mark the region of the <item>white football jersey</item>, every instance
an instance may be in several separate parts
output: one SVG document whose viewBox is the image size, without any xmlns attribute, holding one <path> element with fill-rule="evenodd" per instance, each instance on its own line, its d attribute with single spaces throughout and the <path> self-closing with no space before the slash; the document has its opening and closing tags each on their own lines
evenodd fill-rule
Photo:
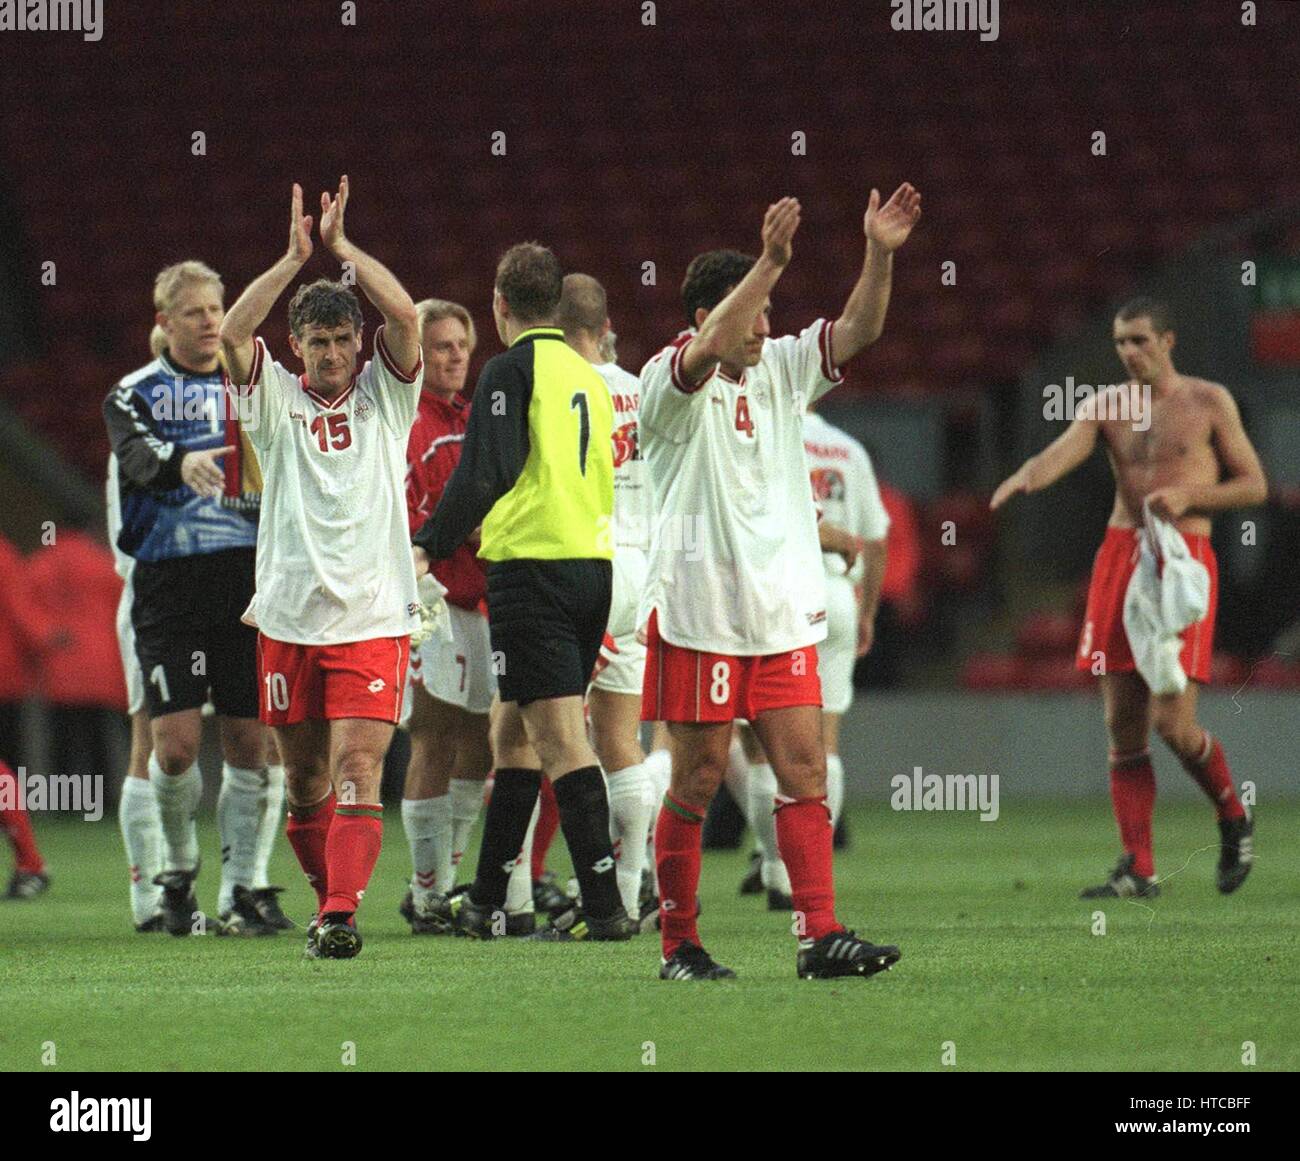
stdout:
<svg viewBox="0 0 1300 1161">
<path fill-rule="evenodd" d="M 679 361 L 694 332 L 686 332 L 647 363 L 641 375 L 640 439 L 659 510 L 654 524 L 648 585 L 638 614 L 642 625 L 656 609 L 662 638 L 676 646 L 736 656 L 756 656 L 785 652 L 816 643 L 825 637 L 824 575 L 803 442 L 802 419 L 806 405 L 842 381 L 842 373 L 830 363 L 831 324 L 821 319 L 799 333 L 765 341 L 760 362 L 734 382 L 718 366 L 699 386 L 688 383 Z"/>
<path fill-rule="evenodd" d="M 406 450 L 423 380 L 422 360 L 408 377 L 394 363 L 385 346 L 382 326 L 375 336 L 375 358 L 366 362 L 349 386 L 331 403 L 305 385 L 304 379 L 271 359 L 262 340 L 257 338 L 250 380 L 251 404 L 241 408 L 247 434 L 256 451 L 264 482 L 256 558 L 256 594 L 246 617 L 271 639 L 295 644 L 324 645 L 409 635 L 419 625 L 417 589 L 408 530 L 405 490 Z"/>
<path fill-rule="evenodd" d="M 870 457 L 861 443 L 814 412 L 806 412 L 803 423 L 804 442 L 814 501 L 824 520 L 868 541 L 884 540 L 889 526 L 889 518 L 882 501 Z M 864 560 L 860 555 L 851 572 L 847 572 L 843 557 L 836 553 L 822 553 L 827 575 L 839 577 L 847 575 L 852 582 L 860 580 L 865 570 Z"/>
<path fill-rule="evenodd" d="M 611 363 L 596 365 L 595 370 L 606 380 L 614 410 L 614 428 L 613 437 L 614 473 L 613 546 L 649 550 L 653 515 L 653 494 L 640 449 L 638 418 L 640 403 L 640 381 L 636 376 Z"/>
</svg>

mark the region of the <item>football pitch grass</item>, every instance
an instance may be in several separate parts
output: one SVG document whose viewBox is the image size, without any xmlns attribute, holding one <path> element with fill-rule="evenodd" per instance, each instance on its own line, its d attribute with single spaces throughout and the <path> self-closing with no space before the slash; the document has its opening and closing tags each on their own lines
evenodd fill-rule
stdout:
<svg viewBox="0 0 1300 1161">
<path fill-rule="evenodd" d="M 901 944 L 903 959 L 892 971 L 869 980 L 806 982 L 795 979 L 790 919 L 736 893 L 748 850 L 706 854 L 701 888 L 705 945 L 741 978 L 721 983 L 659 982 L 656 935 L 621 944 L 553 944 L 412 936 L 396 912 L 407 874 L 407 852 L 396 810 L 389 810 L 384 853 L 361 910 L 364 951 L 353 961 L 305 961 L 299 931 L 255 940 L 134 935 L 129 927 L 124 860 L 115 824 L 36 819 L 55 887 L 40 901 L 0 904 L 0 1069 L 37 1070 L 52 1041 L 56 1069 L 75 1071 L 562 1069 L 1273 1070 L 1300 1068 L 1300 802 L 1260 810 L 1255 870 L 1238 895 L 1224 898 L 1213 887 L 1218 831 L 1201 803 L 1156 805 L 1156 854 L 1167 892 L 1153 903 L 1079 900 L 1078 888 L 1103 878 L 1117 847 L 1106 801 L 1080 803 L 1003 802 L 1000 820 L 984 824 L 971 814 L 895 814 L 880 804 L 852 811 L 852 847 L 836 856 L 841 916 L 868 938 Z M 288 914 L 305 922 L 312 897 L 283 843 L 272 867 Z M 199 882 L 200 906 L 214 906 L 217 876 L 211 864 Z M 215 860 L 216 829 L 204 819 L 203 850 Z M 1256 1065 L 1242 1065 L 1247 1041 L 1255 1044 Z M 567 870 L 561 838 L 551 864 Z"/>
</svg>

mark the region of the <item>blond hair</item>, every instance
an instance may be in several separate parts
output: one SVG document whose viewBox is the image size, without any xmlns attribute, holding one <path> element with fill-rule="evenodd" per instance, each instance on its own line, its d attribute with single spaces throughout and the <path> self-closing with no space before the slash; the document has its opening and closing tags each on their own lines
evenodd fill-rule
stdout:
<svg viewBox="0 0 1300 1161">
<path fill-rule="evenodd" d="M 193 284 L 215 284 L 219 293 L 224 297 L 224 287 L 220 275 L 208 265 L 198 260 L 186 260 L 167 267 L 160 271 L 155 279 L 153 295 L 155 310 L 164 313 L 170 312 L 183 287 Z"/>
<path fill-rule="evenodd" d="M 149 343 L 150 352 L 154 358 L 158 358 L 167 350 L 168 340 L 166 333 L 161 326 L 155 324 L 150 332 Z"/>
<path fill-rule="evenodd" d="M 416 304 L 416 308 L 421 338 L 426 327 L 431 324 L 449 318 L 454 318 L 460 321 L 466 329 L 468 345 L 472 352 L 477 346 L 476 330 L 471 316 L 465 307 L 457 303 L 431 297 Z"/>
</svg>

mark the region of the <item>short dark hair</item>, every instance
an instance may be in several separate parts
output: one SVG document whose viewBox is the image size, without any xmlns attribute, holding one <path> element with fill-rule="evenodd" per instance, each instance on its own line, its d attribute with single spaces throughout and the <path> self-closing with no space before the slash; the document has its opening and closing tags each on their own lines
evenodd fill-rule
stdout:
<svg viewBox="0 0 1300 1161">
<path fill-rule="evenodd" d="M 696 256 L 688 266 L 682 286 L 682 298 L 689 326 L 695 327 L 695 312 L 700 308 L 711 310 L 718 305 L 730 290 L 743 279 L 756 262 L 756 258 L 731 250 L 715 250 Z"/>
<path fill-rule="evenodd" d="M 323 278 L 311 283 L 300 286 L 290 302 L 288 310 L 290 328 L 294 337 L 301 338 L 306 327 L 311 325 L 333 328 L 351 322 L 358 334 L 362 331 L 364 320 L 356 294 L 342 283 Z"/>
<path fill-rule="evenodd" d="M 1150 319 L 1153 328 L 1158 335 L 1174 330 L 1172 314 L 1166 302 L 1149 296 L 1137 296 L 1124 303 L 1117 312 L 1115 318 L 1127 322 L 1145 317 Z"/>
<path fill-rule="evenodd" d="M 514 316 L 522 323 L 549 322 L 554 318 L 562 296 L 563 274 L 559 260 L 550 249 L 534 241 L 513 246 L 502 255 L 497 267 L 495 287 L 505 300 Z"/>
</svg>

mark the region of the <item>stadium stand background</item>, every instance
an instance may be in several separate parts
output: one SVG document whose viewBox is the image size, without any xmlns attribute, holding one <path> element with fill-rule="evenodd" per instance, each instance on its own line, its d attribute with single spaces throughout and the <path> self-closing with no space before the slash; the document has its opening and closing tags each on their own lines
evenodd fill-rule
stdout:
<svg viewBox="0 0 1300 1161">
<path fill-rule="evenodd" d="M 1057 430 L 1042 418 L 1042 385 L 1063 380 L 1112 382 L 1120 369 L 1107 343 L 1110 308 L 1128 294 L 1157 285 L 1181 311 L 1180 366 L 1232 386 L 1278 490 L 1262 517 L 1266 551 L 1225 554 L 1224 641 L 1240 655 L 1219 665 L 1220 677 L 1300 685 L 1295 663 L 1276 654 L 1278 636 L 1300 616 L 1297 387 L 1296 301 L 1281 307 L 1258 359 L 1258 301 L 1239 281 L 1241 259 L 1300 262 L 1300 170 L 1295 165 L 1300 6 L 1264 1 L 1256 29 L 1223 18 L 1221 6 L 1164 1 L 1132 6 L 1067 2 L 1002 4 L 1000 40 L 984 47 L 975 34 L 893 33 L 887 5 L 749 6 L 664 0 L 654 29 L 640 24 L 640 4 L 574 0 L 529 8 L 556 19 L 515 21 L 516 2 L 485 0 L 432 14 L 426 5 L 359 5 L 364 30 L 341 30 L 334 2 L 107 5 L 104 43 L 64 37 L 42 49 L 56 61 L 34 95 L 14 69 L 0 67 L 0 97 L 9 111 L 39 100 L 41 116 L 0 121 L 0 360 L 5 430 L 0 482 L 9 498 L 0 526 L 22 549 L 34 549 L 42 518 L 95 517 L 107 449 L 98 403 L 115 378 L 145 362 L 153 275 L 163 263 L 199 256 L 222 271 L 231 297 L 278 252 L 290 181 L 302 181 L 310 202 L 346 170 L 356 191 L 348 228 L 392 266 L 415 294 L 463 300 L 480 324 L 479 364 L 494 350 L 489 295 L 495 256 L 512 241 L 536 237 L 607 284 L 624 365 L 634 368 L 682 326 L 677 290 L 687 259 L 708 246 L 755 248 L 763 205 L 785 192 L 802 197 L 806 218 L 774 306 L 777 329 L 794 329 L 839 307 L 860 263 L 860 221 L 868 190 L 912 179 L 925 193 L 925 220 L 899 261 L 886 337 L 858 363 L 825 412 L 868 442 L 882 477 L 915 504 L 919 558 L 914 591 L 860 676 L 891 683 L 1025 690 L 1079 687 L 1071 665 L 1080 587 L 1107 512 L 1108 473 L 1099 455 L 1076 479 L 991 521 L 985 499 L 997 477 Z M 694 52 L 682 54 L 663 26 L 689 21 Z M 279 100 L 286 71 L 301 79 L 294 101 Z M 939 285 L 940 263 L 955 262 L 956 286 Z M 958 545 L 942 546 L 938 530 L 953 519 Z M 40 285 L 43 262 L 55 262 L 57 285 Z M 0 65 L 22 45 L 12 36 L 0 43 Z M 792 156 L 792 134 L 806 134 L 807 156 Z M 1095 131 L 1106 132 L 1106 156 L 1091 151 Z M 505 157 L 490 152 L 494 132 L 505 133 Z M 287 358 L 283 334 L 271 329 L 272 350 Z"/>
</svg>

